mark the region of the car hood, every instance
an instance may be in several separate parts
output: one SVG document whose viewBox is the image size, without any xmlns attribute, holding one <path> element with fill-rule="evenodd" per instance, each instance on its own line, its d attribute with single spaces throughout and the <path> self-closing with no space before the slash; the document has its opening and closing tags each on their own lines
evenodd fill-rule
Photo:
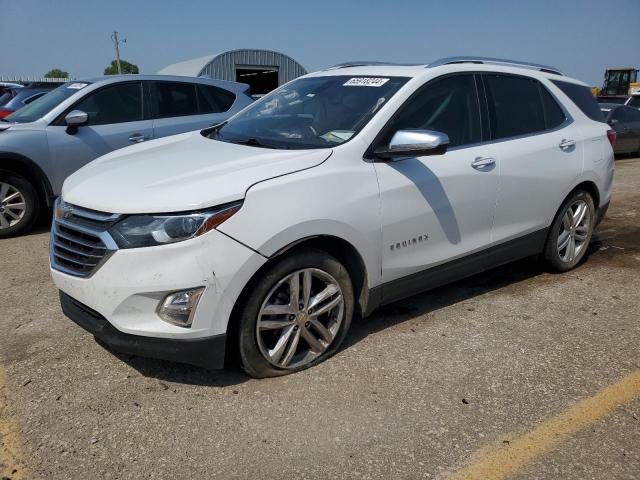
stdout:
<svg viewBox="0 0 640 480">
<path fill-rule="evenodd" d="M 66 202 L 90 209 L 113 213 L 166 213 L 201 209 L 241 199 L 252 184 L 319 165 L 331 155 L 331 150 L 278 150 L 233 144 L 204 138 L 199 132 L 190 132 L 144 143 L 112 152 L 95 160 L 68 177 L 63 186 L 62 195 Z"/>
<path fill-rule="evenodd" d="M 42 119 L 40 119 L 33 122 L 22 123 L 0 122 L 0 132 L 4 132 L 6 133 L 18 131 L 31 131 L 36 130 L 40 131 L 45 129 L 47 125 Z"/>
</svg>

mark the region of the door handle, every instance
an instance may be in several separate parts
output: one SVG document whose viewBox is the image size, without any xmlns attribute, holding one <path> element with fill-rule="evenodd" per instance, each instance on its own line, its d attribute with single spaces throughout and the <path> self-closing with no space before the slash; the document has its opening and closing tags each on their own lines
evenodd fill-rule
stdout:
<svg viewBox="0 0 640 480">
<path fill-rule="evenodd" d="M 560 142 L 559 147 L 559 148 L 563 150 L 567 150 L 575 146 L 576 144 L 577 143 L 573 140 L 564 139 Z"/>
<path fill-rule="evenodd" d="M 472 167 L 476 169 L 482 169 L 486 167 L 494 165 L 496 161 L 495 158 L 489 157 L 476 157 L 474 161 L 471 164 Z"/>
<path fill-rule="evenodd" d="M 140 133 L 135 133 L 137 134 L 133 134 L 127 139 L 130 141 L 135 143 L 139 143 L 144 141 L 148 138 L 144 135 Z"/>
</svg>

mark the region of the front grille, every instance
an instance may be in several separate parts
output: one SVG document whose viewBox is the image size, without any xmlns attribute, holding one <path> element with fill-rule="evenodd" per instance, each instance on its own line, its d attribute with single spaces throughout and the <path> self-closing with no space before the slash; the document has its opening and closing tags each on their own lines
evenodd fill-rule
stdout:
<svg viewBox="0 0 640 480">
<path fill-rule="evenodd" d="M 50 259 L 52 268 L 74 276 L 83 277 L 89 277 L 98 269 L 117 248 L 115 243 L 107 231 L 120 217 L 121 215 L 92 211 L 57 201 L 56 205 L 54 219 L 51 231 L 50 248 Z"/>
</svg>

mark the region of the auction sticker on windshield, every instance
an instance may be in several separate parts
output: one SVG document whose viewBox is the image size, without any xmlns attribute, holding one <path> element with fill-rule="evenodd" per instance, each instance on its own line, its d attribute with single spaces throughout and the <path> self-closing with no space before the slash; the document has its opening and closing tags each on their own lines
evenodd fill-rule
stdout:
<svg viewBox="0 0 640 480">
<path fill-rule="evenodd" d="M 383 78 L 361 77 L 354 77 L 345 82 L 342 86 L 360 86 L 379 87 L 385 84 L 390 78 Z"/>
<path fill-rule="evenodd" d="M 68 89 L 81 89 L 87 86 L 89 84 L 85 83 L 74 83 L 67 86 Z"/>
</svg>

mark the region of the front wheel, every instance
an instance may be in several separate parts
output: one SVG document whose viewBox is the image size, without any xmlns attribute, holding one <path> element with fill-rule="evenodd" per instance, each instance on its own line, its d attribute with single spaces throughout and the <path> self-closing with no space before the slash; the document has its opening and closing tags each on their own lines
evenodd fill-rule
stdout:
<svg viewBox="0 0 640 480">
<path fill-rule="evenodd" d="M 39 210 L 39 201 L 37 192 L 31 184 L 23 177 L 17 174 L 0 172 L 0 238 L 15 236 L 26 232 L 31 229 L 37 219 Z"/>
<path fill-rule="evenodd" d="M 239 330 L 239 351 L 243 369 L 252 376 L 259 378 L 283 375 L 307 368 L 324 360 L 336 352 L 345 338 L 353 315 L 354 299 L 352 284 L 347 270 L 338 260 L 326 253 L 318 250 L 296 251 L 277 262 L 263 274 L 251 291 L 241 312 Z"/>
<path fill-rule="evenodd" d="M 595 225 L 595 209 L 593 199 L 589 193 L 581 190 L 575 192 L 568 197 L 561 207 L 550 229 L 545 247 L 544 256 L 546 262 L 552 270 L 562 272 L 570 270 L 577 266 L 586 255 Z"/>
</svg>

